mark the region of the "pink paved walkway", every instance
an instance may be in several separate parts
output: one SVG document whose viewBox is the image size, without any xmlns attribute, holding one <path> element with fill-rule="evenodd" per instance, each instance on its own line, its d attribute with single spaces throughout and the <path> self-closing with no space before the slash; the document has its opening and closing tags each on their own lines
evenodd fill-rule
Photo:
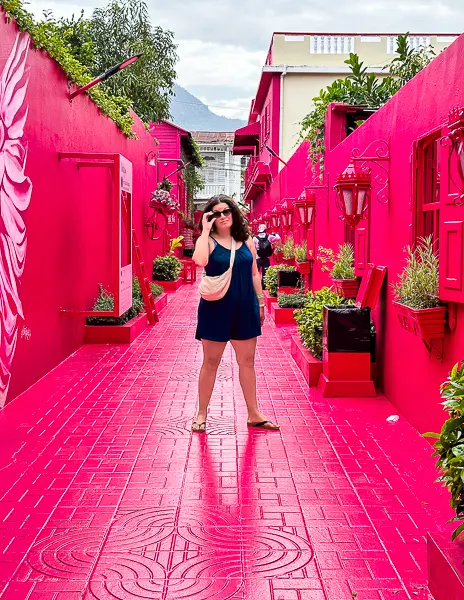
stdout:
<svg viewBox="0 0 464 600">
<path fill-rule="evenodd" d="M 282 433 L 248 431 L 236 366 L 231 351 L 227 350 L 214 394 L 207 435 L 191 435 L 189 428 L 195 405 L 196 383 L 201 360 L 200 345 L 193 340 L 198 293 L 188 286 L 174 295 L 159 325 L 147 331 L 130 347 L 115 346 L 84 347 L 0 414 L 0 596 L 6 600 L 148 599 L 319 600 L 386 600 L 427 599 L 425 531 L 437 528 L 450 515 L 447 495 L 432 483 L 435 475 L 428 445 L 403 421 L 390 425 L 385 419 L 395 411 L 384 399 L 327 401 L 309 392 L 289 353 L 289 329 L 266 325 L 257 363 L 260 397 L 265 414 L 281 423 Z"/>
</svg>

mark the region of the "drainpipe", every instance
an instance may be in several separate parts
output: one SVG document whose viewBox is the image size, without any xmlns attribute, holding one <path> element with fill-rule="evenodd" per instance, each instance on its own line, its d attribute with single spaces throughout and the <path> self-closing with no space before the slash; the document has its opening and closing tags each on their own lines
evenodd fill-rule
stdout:
<svg viewBox="0 0 464 600">
<path fill-rule="evenodd" d="M 283 72 L 281 73 L 280 84 L 280 104 L 279 127 L 279 154 L 282 155 L 283 131 L 283 117 L 284 95 L 284 78 L 287 73 L 288 67 L 287 63 L 283 67 Z"/>
</svg>

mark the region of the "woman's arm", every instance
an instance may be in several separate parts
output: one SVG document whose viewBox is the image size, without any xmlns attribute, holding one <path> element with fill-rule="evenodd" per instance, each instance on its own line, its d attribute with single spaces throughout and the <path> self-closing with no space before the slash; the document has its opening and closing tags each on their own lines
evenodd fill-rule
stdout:
<svg viewBox="0 0 464 600">
<path fill-rule="evenodd" d="M 264 321 L 264 303 L 263 292 L 261 282 L 261 277 L 257 266 L 256 257 L 256 249 L 252 240 L 248 238 L 247 242 L 246 242 L 253 256 L 252 276 L 253 280 L 253 286 L 259 303 L 261 320 L 262 325 Z"/>
<path fill-rule="evenodd" d="M 209 260 L 210 250 L 210 235 L 211 229 L 214 223 L 215 219 L 208 221 L 208 216 L 212 214 L 211 212 L 203 215 L 202 226 L 204 227 L 200 236 L 197 240 L 195 245 L 195 249 L 192 258 L 195 263 L 200 267 L 204 267 L 208 264 Z"/>
</svg>

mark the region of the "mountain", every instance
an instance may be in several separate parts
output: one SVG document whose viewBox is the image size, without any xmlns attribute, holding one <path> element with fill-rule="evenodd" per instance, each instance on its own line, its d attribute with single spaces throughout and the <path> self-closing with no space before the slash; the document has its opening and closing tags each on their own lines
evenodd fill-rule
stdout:
<svg viewBox="0 0 464 600">
<path fill-rule="evenodd" d="M 224 117 L 213 113 L 207 106 L 181 86 L 175 83 L 174 90 L 174 95 L 171 100 L 171 114 L 173 122 L 183 128 L 189 131 L 203 131 L 226 132 L 232 132 L 246 124 L 243 120 Z"/>
</svg>

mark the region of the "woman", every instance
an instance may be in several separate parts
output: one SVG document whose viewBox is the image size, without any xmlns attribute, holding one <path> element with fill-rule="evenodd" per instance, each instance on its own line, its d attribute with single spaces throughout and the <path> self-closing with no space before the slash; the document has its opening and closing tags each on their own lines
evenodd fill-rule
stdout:
<svg viewBox="0 0 464 600">
<path fill-rule="evenodd" d="M 256 396 L 256 376 L 254 366 L 257 336 L 261 335 L 261 327 L 264 321 L 264 308 L 262 288 L 256 262 L 256 251 L 245 220 L 234 201 L 224 194 L 212 198 L 204 210 L 200 228 L 201 234 L 196 243 L 193 259 L 198 266 L 205 267 L 206 275 L 213 277 L 226 272 L 230 265 L 232 238 L 236 240 L 236 251 L 229 290 L 222 299 L 214 301 L 201 299 L 198 311 L 198 322 L 196 338 L 202 342 L 204 357 L 199 379 L 199 409 L 191 429 L 195 432 L 205 432 L 208 405 L 213 391 L 216 375 L 226 344 L 229 340 L 234 348 L 239 368 L 239 378 L 248 411 L 248 425 L 270 430 L 279 430 L 279 426 L 266 419 L 259 409 Z"/>
</svg>

